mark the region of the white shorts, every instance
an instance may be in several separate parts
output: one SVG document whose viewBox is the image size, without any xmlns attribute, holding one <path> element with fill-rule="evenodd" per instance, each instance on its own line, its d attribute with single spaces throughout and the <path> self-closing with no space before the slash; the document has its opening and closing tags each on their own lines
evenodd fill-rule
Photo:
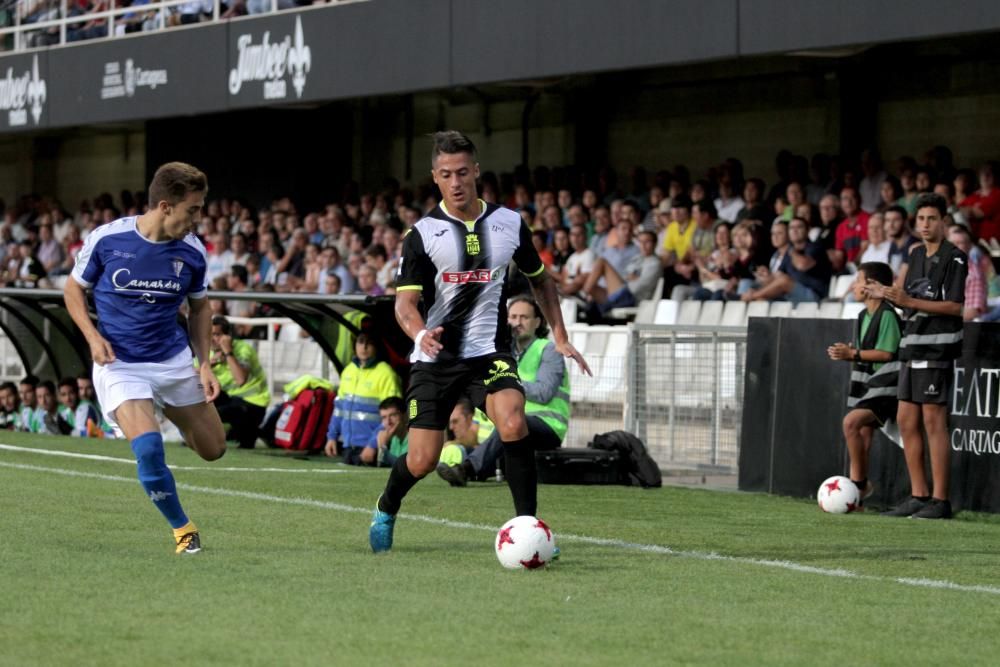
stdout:
<svg viewBox="0 0 1000 667">
<path fill-rule="evenodd" d="M 198 374 L 193 364 L 193 357 L 189 348 L 185 348 L 167 361 L 131 363 L 118 359 L 104 366 L 94 364 L 92 376 L 98 400 L 105 417 L 109 423 L 115 424 L 114 413 L 121 404 L 128 400 L 150 399 L 157 405 L 179 407 L 197 404 L 205 401 L 204 391 Z"/>
</svg>

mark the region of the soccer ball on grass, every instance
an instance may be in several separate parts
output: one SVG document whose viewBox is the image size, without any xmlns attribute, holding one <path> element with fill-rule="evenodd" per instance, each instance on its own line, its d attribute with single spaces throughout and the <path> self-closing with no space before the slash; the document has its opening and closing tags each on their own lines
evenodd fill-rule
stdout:
<svg viewBox="0 0 1000 667">
<path fill-rule="evenodd" d="M 842 476 L 832 476 L 821 484 L 817 493 L 818 506 L 826 513 L 841 514 L 857 511 L 860 507 L 860 493 L 856 486 L 849 478 Z"/>
<path fill-rule="evenodd" d="M 498 560 L 506 569 L 535 569 L 543 567 L 552 560 L 555 546 L 553 533 L 544 521 L 532 516 L 519 516 L 510 520 L 498 531 L 495 541 L 495 549 Z"/>
</svg>

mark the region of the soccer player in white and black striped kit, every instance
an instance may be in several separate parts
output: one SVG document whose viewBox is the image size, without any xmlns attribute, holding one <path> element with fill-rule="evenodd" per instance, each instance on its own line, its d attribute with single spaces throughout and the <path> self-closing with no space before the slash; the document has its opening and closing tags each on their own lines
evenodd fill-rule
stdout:
<svg viewBox="0 0 1000 667">
<path fill-rule="evenodd" d="M 433 134 L 432 175 L 443 196 L 441 204 L 416 223 L 405 239 L 397 280 L 396 317 L 403 330 L 414 340 L 413 363 L 406 400 L 410 424 L 408 452 L 397 459 L 375 510 L 368 537 L 374 552 L 388 551 L 392 547 L 395 518 L 404 496 L 417 482 L 436 468 L 444 440 L 443 430 L 459 396 L 466 395 L 491 418 L 503 442 L 507 477 L 517 515 L 536 515 L 537 498 L 535 460 L 524 412 L 524 394 L 510 350 L 506 310 L 508 264 L 513 260 L 530 281 L 538 303 L 552 329 L 557 351 L 575 361 L 585 373 L 591 371 L 580 353 L 571 345 L 562 319 L 556 288 L 531 242 L 531 232 L 515 211 L 483 202 L 475 196 L 479 168 L 473 143 L 459 132 L 450 131 Z"/>
</svg>

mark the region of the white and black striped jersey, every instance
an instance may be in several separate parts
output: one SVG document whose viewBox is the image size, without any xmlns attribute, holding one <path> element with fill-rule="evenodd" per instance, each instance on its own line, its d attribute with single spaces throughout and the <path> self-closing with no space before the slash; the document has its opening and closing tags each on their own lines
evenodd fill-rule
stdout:
<svg viewBox="0 0 1000 667">
<path fill-rule="evenodd" d="M 506 305 L 508 265 L 512 259 L 521 271 L 530 278 L 544 272 L 544 266 L 532 243 L 530 231 L 516 211 L 480 201 L 482 213 L 475 221 L 463 221 L 449 214 L 443 203 L 417 222 L 405 238 L 397 279 L 397 291 L 422 290 L 426 327 L 429 331 L 440 326 L 444 328 L 440 341 L 443 347 L 436 360 L 441 362 L 477 357 L 498 352 L 509 353 L 509 334 Z M 431 362 L 416 346 L 410 358 L 412 362 Z"/>
</svg>

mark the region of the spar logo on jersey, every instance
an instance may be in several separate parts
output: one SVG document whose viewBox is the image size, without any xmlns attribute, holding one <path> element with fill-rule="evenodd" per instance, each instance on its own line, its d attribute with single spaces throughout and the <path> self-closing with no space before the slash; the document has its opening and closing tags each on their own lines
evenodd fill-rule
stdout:
<svg viewBox="0 0 1000 667">
<path fill-rule="evenodd" d="M 8 67 L 4 76 L 0 80 L 0 110 L 8 110 L 8 123 L 10 127 L 27 126 L 29 110 L 35 126 L 39 124 L 42 113 L 47 96 L 47 86 L 45 80 L 40 77 L 37 54 L 33 58 L 31 70 L 15 76 L 14 67 Z"/>
<path fill-rule="evenodd" d="M 444 272 L 441 280 L 445 283 L 459 284 L 472 283 L 488 283 L 499 277 L 499 269 L 492 271 L 484 269 L 461 272 Z"/>
<path fill-rule="evenodd" d="M 243 84 L 248 82 L 259 81 L 263 82 L 263 99 L 284 99 L 288 96 L 287 91 L 286 75 L 290 74 L 291 81 L 297 98 L 301 98 L 306 82 L 306 76 L 311 69 L 311 48 L 306 45 L 300 16 L 296 18 L 293 35 L 287 35 L 280 41 L 272 43 L 270 31 L 265 31 L 259 44 L 253 44 L 254 34 L 241 34 L 237 39 L 237 66 L 230 71 L 228 83 L 230 95 L 238 95 Z"/>
</svg>

